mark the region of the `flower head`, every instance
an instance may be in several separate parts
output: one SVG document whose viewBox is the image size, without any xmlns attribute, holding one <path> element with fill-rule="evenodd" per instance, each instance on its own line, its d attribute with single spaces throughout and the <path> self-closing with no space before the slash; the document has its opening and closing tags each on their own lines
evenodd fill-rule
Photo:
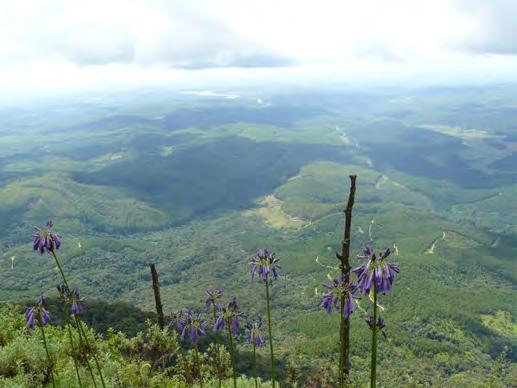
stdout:
<svg viewBox="0 0 517 388">
<path fill-rule="evenodd" d="M 36 311 L 36 307 L 26 307 L 25 315 L 25 319 L 27 324 L 30 328 L 34 329 L 35 325 L 35 319 Z"/>
<path fill-rule="evenodd" d="M 180 338 L 183 342 L 188 334 L 188 336 L 192 345 L 196 345 L 200 337 L 205 336 L 206 334 L 206 324 L 204 320 L 199 313 L 195 314 L 190 310 L 183 315 L 178 324 L 178 328 L 181 332 Z"/>
<path fill-rule="evenodd" d="M 62 298 L 67 298 L 70 292 L 69 287 L 64 283 L 57 285 L 57 289 Z"/>
<path fill-rule="evenodd" d="M 390 291 L 395 278 L 395 274 L 399 273 L 400 269 L 398 265 L 393 263 L 388 263 L 384 260 L 391 254 L 391 250 L 387 248 L 378 254 L 378 256 L 374 253 L 372 248 L 367 247 L 363 250 L 363 254 L 358 256 L 361 259 L 367 260 L 367 262 L 352 271 L 358 276 L 358 287 L 363 293 L 368 294 L 374 283 L 378 292 L 386 293 Z"/>
<path fill-rule="evenodd" d="M 214 305 L 217 309 L 221 306 L 220 305 L 219 299 L 221 299 L 223 295 L 223 293 L 221 290 L 213 288 L 213 289 L 208 290 L 205 292 L 207 296 L 206 303 L 206 308 L 208 309 Z"/>
<path fill-rule="evenodd" d="M 50 322 L 51 318 L 49 311 L 44 308 L 45 300 L 42 295 L 38 300 L 37 305 L 32 307 L 26 307 L 25 318 L 27 324 L 30 328 L 34 329 L 38 319 L 42 326 L 46 326 Z"/>
<path fill-rule="evenodd" d="M 248 342 L 252 344 L 255 344 L 256 347 L 262 347 L 265 343 L 265 338 L 261 331 L 262 322 L 258 321 L 247 325 L 248 331 L 247 337 L 246 337 Z"/>
<path fill-rule="evenodd" d="M 275 280 L 279 277 L 279 269 L 281 269 L 281 265 L 279 264 L 279 260 L 274 253 L 270 253 L 267 249 L 260 249 L 256 255 L 250 262 L 251 268 L 250 272 L 253 279 L 257 275 L 264 281 L 268 280 L 271 273 Z"/>
<path fill-rule="evenodd" d="M 226 307 L 219 307 L 218 311 L 219 313 L 213 328 L 214 331 L 218 331 L 222 329 L 226 323 L 230 325 L 231 332 L 235 335 L 238 331 L 240 327 L 240 319 L 246 317 L 245 313 L 239 311 L 238 305 L 235 297 L 233 297 Z"/>
<path fill-rule="evenodd" d="M 84 305 L 86 300 L 84 297 L 81 297 L 78 288 L 74 287 L 71 291 L 70 296 L 71 294 L 71 300 L 72 302 L 71 307 L 71 311 L 74 315 L 78 315 L 82 313 L 84 309 Z"/>
<path fill-rule="evenodd" d="M 342 280 L 332 279 L 327 285 L 323 285 L 329 290 L 324 295 L 320 307 L 325 309 L 328 314 L 332 313 L 333 309 L 336 308 L 341 298 L 344 298 L 344 305 L 343 314 L 346 320 L 357 307 L 353 294 L 356 292 L 356 286 L 350 283 L 350 277 L 348 273 L 343 275 Z"/>
<path fill-rule="evenodd" d="M 53 220 L 48 220 L 46 224 L 46 229 L 42 230 L 36 227 L 34 227 L 35 230 L 33 244 L 33 250 L 37 251 L 41 254 L 44 254 L 46 252 L 50 253 L 60 248 L 61 242 L 61 236 L 57 234 L 52 231 L 53 224 Z"/>
<path fill-rule="evenodd" d="M 169 328 L 171 328 L 177 330 L 181 330 L 180 325 L 180 323 L 182 319 L 184 314 L 182 310 L 176 310 L 172 312 L 170 316 Z"/>
<path fill-rule="evenodd" d="M 84 305 L 86 301 L 85 297 L 81 297 L 78 288 L 75 287 L 71 289 L 64 283 L 57 286 L 57 289 L 63 299 L 65 303 L 70 304 L 70 309 L 72 314 L 77 315 L 81 314 L 84 310 Z"/>
</svg>

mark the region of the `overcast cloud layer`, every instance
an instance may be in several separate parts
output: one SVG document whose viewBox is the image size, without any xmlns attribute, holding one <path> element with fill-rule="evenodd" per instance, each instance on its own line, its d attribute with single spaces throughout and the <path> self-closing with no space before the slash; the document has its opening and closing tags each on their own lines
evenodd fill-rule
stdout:
<svg viewBox="0 0 517 388">
<path fill-rule="evenodd" d="M 398 0 L 325 1 L 263 0 L 166 1 L 156 0 L 129 1 L 103 0 L 76 1 L 70 0 L 3 0 L 0 4 L 0 72 L 4 75 L 0 81 L 0 88 L 29 86 L 71 87 L 110 80 L 119 82 L 177 77 L 179 68 L 201 73 L 203 69 L 240 68 L 270 68 L 269 74 L 282 76 L 284 67 L 304 68 L 313 75 L 318 67 L 338 71 L 344 69 L 342 76 L 354 69 L 363 68 L 366 75 L 372 68 L 392 74 L 393 64 L 403 72 L 420 70 L 442 72 L 457 71 L 468 64 L 467 72 L 511 72 L 517 57 L 517 0 L 434 0 L 430 1 Z M 260 70 L 252 74 L 267 74 Z"/>
</svg>

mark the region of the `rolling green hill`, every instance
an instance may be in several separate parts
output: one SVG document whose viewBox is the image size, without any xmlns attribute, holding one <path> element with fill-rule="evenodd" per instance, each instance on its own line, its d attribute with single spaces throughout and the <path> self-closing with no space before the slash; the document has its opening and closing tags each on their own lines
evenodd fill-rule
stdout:
<svg viewBox="0 0 517 388">
<path fill-rule="evenodd" d="M 328 316 L 318 307 L 327 275 L 336 273 L 335 251 L 339 250 L 343 230 L 343 210 L 350 173 L 359 175 L 353 222 L 352 251 L 355 256 L 365 244 L 395 248 L 394 259 L 402 268 L 393 293 L 383 299 L 387 338 L 381 341 L 379 379 L 389 386 L 483 386 L 493 374 L 502 386 L 508 383 L 517 359 L 516 298 L 517 213 L 515 160 L 517 121 L 515 86 L 503 86 L 483 91 L 456 89 L 351 95 L 303 93 L 265 98 L 265 105 L 246 95 L 235 100 L 217 100 L 169 95 L 159 91 L 144 102 L 136 95 L 116 105 L 111 101 L 81 105 L 70 102 L 57 107 L 37 106 L 0 114 L 0 302 L 18 301 L 53 292 L 59 277 L 50 258 L 31 252 L 31 228 L 52 217 L 64 241 L 60 254 L 73 284 L 91 299 L 126 303 L 148 312 L 155 309 L 147 263 L 156 262 L 160 275 L 162 299 L 167 313 L 178 308 L 203 308 L 204 290 L 215 286 L 240 299 L 240 306 L 254 318 L 264 311 L 261 287 L 250 279 L 248 262 L 258 248 L 269 247 L 282 259 L 282 278 L 272 287 L 276 339 L 282 369 L 290 362 L 299 366 L 304 376 L 315 373 L 337 358 L 337 316 Z M 352 317 L 352 378 L 359 383 L 367 381 L 369 342 L 364 310 Z M 503 354 L 505 368 L 498 369 Z"/>
</svg>

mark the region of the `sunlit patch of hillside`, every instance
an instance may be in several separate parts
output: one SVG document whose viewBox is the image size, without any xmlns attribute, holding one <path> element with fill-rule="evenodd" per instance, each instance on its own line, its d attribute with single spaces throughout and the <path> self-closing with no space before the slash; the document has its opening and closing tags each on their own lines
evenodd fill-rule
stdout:
<svg viewBox="0 0 517 388">
<path fill-rule="evenodd" d="M 484 326 L 504 336 L 512 337 L 513 336 L 517 336 L 517 324 L 512 323 L 512 317 L 510 312 L 501 310 L 497 310 L 494 314 L 481 314 L 481 320 Z"/>
<path fill-rule="evenodd" d="M 172 154 L 174 149 L 174 147 L 172 146 L 164 146 L 161 148 L 161 152 L 160 152 L 162 156 L 168 156 Z"/>
<path fill-rule="evenodd" d="M 123 154 L 119 152 L 115 152 L 117 153 L 113 153 L 109 155 L 108 159 L 111 161 L 118 160 L 123 158 Z"/>
<path fill-rule="evenodd" d="M 419 127 L 437 132 L 462 139 L 463 140 L 485 139 L 490 138 L 495 138 L 502 137 L 497 135 L 489 134 L 487 131 L 475 129 L 466 129 L 456 126 L 450 126 L 434 124 L 425 124 L 419 126 Z"/>
<path fill-rule="evenodd" d="M 270 227 L 276 229 L 297 229 L 302 227 L 307 224 L 307 221 L 292 216 L 285 212 L 282 207 L 282 201 L 277 198 L 273 195 L 269 195 L 259 202 L 260 207 L 246 212 L 245 214 L 254 215 L 260 218 Z"/>
</svg>

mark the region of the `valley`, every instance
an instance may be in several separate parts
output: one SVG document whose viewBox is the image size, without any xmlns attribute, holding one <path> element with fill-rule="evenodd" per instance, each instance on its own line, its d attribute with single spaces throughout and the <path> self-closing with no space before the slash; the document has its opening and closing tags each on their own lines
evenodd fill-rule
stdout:
<svg viewBox="0 0 517 388">
<path fill-rule="evenodd" d="M 278 353 L 282 362 L 292 361 L 305 370 L 317 370 L 336 357 L 335 316 L 327 316 L 318 306 L 328 274 L 335 275 L 335 252 L 340 249 L 349 173 L 359 175 L 353 219 L 352 258 L 366 245 L 394 248 L 401 273 L 394 292 L 383 298 L 387 340 L 381 343 L 379 376 L 395 385 L 476 383 L 493 371 L 497 357 L 505 352 L 513 364 L 517 353 L 517 306 L 515 302 L 517 237 L 517 170 L 514 163 L 517 138 L 516 86 L 502 86 L 487 90 L 444 89 L 438 94 L 423 90 L 350 93 L 259 95 L 238 91 L 154 91 L 99 100 L 60 101 L 0 112 L 0 302 L 34 299 L 42 290 L 53 291 L 58 278 L 51 259 L 31 252 L 32 228 L 52 218 L 64 241 L 60 253 L 71 281 L 91 300 L 123 302 L 150 313 L 155 309 L 148 264 L 155 262 L 160 273 L 162 299 L 167 312 L 180 308 L 202 308 L 205 289 L 216 287 L 238 297 L 242 308 L 255 318 L 264 309 L 258 284 L 249 277 L 249 261 L 258 248 L 269 247 L 282 261 L 282 277 L 273 287 L 273 314 L 277 327 Z M 354 378 L 365 380 L 368 372 L 366 337 L 365 312 L 353 315 L 352 359 Z"/>
</svg>

